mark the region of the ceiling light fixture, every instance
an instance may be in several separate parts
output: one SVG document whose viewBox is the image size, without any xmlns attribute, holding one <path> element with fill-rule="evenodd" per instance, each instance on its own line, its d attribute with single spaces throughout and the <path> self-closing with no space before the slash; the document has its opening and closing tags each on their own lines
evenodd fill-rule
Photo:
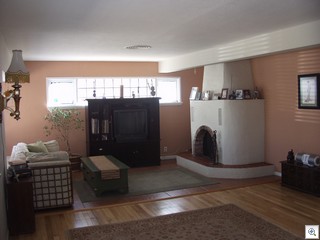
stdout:
<svg viewBox="0 0 320 240">
<path fill-rule="evenodd" d="M 149 45 L 131 45 L 133 46 L 129 46 L 125 47 L 126 49 L 135 50 L 144 49 L 148 49 L 153 48 Z"/>
</svg>

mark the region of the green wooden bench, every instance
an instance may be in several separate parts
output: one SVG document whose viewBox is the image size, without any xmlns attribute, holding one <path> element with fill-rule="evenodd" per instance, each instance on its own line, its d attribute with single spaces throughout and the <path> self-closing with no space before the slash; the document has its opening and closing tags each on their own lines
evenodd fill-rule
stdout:
<svg viewBox="0 0 320 240">
<path fill-rule="evenodd" d="M 129 167 L 111 155 L 105 156 L 107 162 L 107 158 L 108 159 L 119 168 L 120 172 L 120 178 L 114 179 L 107 179 L 105 180 L 101 178 L 101 172 L 95 165 L 91 160 L 90 157 L 85 157 L 81 158 L 82 164 L 82 170 L 84 178 L 94 191 L 96 196 L 101 196 L 104 192 L 111 191 L 118 191 L 122 193 L 128 193 L 128 169 Z"/>
</svg>

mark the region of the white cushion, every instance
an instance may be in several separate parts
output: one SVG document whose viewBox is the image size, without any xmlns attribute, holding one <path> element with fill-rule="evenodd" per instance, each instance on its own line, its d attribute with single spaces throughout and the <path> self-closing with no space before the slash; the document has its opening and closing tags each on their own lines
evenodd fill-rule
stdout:
<svg viewBox="0 0 320 240">
<path fill-rule="evenodd" d="M 14 161 L 16 152 L 16 145 L 14 145 L 12 149 L 11 156 L 10 155 L 10 160 Z"/>
<path fill-rule="evenodd" d="M 25 143 L 20 142 L 20 143 L 16 144 L 18 145 L 13 146 L 12 152 L 11 154 L 10 161 L 21 160 L 25 160 L 26 158 L 26 153 L 30 152 L 29 151 L 27 147 L 27 144 Z"/>
</svg>

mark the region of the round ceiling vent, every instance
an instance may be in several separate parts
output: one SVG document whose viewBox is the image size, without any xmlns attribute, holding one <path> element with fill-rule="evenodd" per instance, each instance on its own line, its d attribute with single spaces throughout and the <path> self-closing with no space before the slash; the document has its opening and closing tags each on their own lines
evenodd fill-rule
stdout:
<svg viewBox="0 0 320 240">
<path fill-rule="evenodd" d="M 125 47 L 127 49 L 134 49 L 132 50 L 137 49 L 149 49 L 152 47 L 149 45 L 134 45 Z"/>
</svg>

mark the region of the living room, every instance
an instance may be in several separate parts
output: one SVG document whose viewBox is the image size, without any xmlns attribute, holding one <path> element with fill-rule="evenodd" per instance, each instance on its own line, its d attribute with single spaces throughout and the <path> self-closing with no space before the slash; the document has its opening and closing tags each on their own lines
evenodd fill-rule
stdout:
<svg viewBox="0 0 320 240">
<path fill-rule="evenodd" d="M 40 140 L 46 141 L 52 139 L 44 134 L 43 127 L 45 123 L 44 116 L 48 113 L 46 91 L 46 77 L 94 77 L 99 76 L 120 77 L 159 76 L 181 77 L 181 104 L 175 105 L 160 105 L 160 136 L 161 140 L 160 149 L 162 157 L 171 157 L 190 150 L 191 146 L 190 115 L 190 103 L 189 98 L 192 87 L 202 88 L 204 69 L 205 65 L 218 63 L 224 61 L 213 59 L 206 62 L 203 57 L 195 53 L 194 55 L 186 56 L 168 61 L 62 61 L 50 60 L 43 61 L 31 60 L 25 60 L 26 67 L 30 72 L 30 83 L 22 84 L 20 109 L 22 118 L 18 121 L 12 119 L 7 111 L 3 111 L 3 123 L 1 127 L 2 143 L 0 170 L 3 174 L 5 168 L 4 157 L 10 155 L 13 146 L 19 142 L 31 143 Z M 239 57 L 237 51 L 224 62 L 237 61 L 243 59 L 250 59 L 254 84 L 260 91 L 265 103 L 265 147 L 264 162 L 275 165 L 275 174 L 280 176 L 281 168 L 280 161 L 285 160 L 289 150 L 300 152 L 319 154 L 318 140 L 320 131 L 320 110 L 298 109 L 298 82 L 297 75 L 320 72 L 320 45 L 319 33 L 316 33 L 319 28 L 319 20 L 304 24 L 290 28 L 282 29 L 283 36 L 276 38 L 285 43 L 282 48 L 270 46 L 270 52 L 251 51 L 248 55 Z M 0 67 L 2 71 L 7 71 L 11 58 L 11 47 L 5 35 L 0 34 Z M 86 157 L 86 133 L 81 131 L 73 134 L 71 140 L 72 151 Z M 82 119 L 85 119 L 84 108 L 79 108 Z M 2 84 L 3 91 L 10 88 L 10 84 Z M 214 48 L 207 52 L 217 58 Z M 5 230 L 1 229 L 1 237 L 7 234 Z M 249 49 L 252 42 L 248 41 L 245 47 Z M 4 196 L 4 189 L 0 189 L 1 196 Z M 0 221 L 5 222 L 4 217 Z"/>
</svg>

